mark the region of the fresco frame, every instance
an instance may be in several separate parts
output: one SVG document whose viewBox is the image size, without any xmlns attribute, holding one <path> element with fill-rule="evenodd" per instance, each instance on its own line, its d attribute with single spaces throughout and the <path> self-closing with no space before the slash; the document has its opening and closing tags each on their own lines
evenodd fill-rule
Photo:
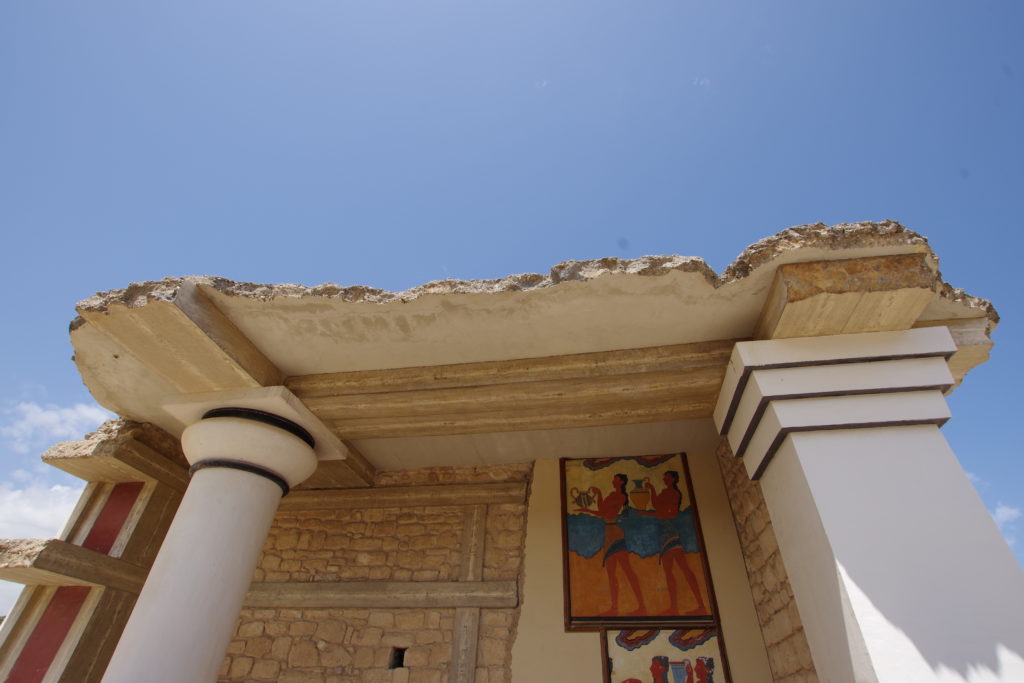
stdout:
<svg viewBox="0 0 1024 683">
<path fill-rule="evenodd" d="M 567 463 L 575 461 L 600 460 L 592 458 L 561 458 L 559 462 L 560 482 L 559 489 L 562 536 L 563 596 L 564 624 L 566 631 L 584 631 L 625 630 L 642 627 L 655 628 L 705 627 L 714 626 L 720 630 L 717 605 L 699 514 L 699 505 L 693 489 L 688 457 L 685 452 L 645 456 L 620 456 L 609 460 L 636 460 L 642 458 L 679 458 L 681 486 L 685 480 L 685 491 L 690 503 L 696 540 L 708 603 L 706 614 L 657 616 L 649 614 L 634 616 L 583 616 L 573 615 L 572 594 L 573 596 L 570 560 L 568 518 Z"/>
<path fill-rule="evenodd" d="M 613 678 L 613 661 L 609 645 L 609 640 L 613 634 L 628 630 L 634 631 L 647 630 L 675 630 L 701 628 L 690 625 L 679 625 L 675 627 L 661 625 L 663 626 L 637 627 L 630 629 L 608 628 L 602 627 L 599 632 L 602 663 L 602 682 L 607 683 L 622 683 Z M 720 626 L 714 625 L 706 628 L 712 628 L 716 631 L 718 655 L 716 664 L 720 664 L 721 668 L 715 672 L 714 677 L 710 679 L 715 683 L 731 683 L 732 679 L 724 641 Z M 674 683 L 676 679 L 675 675 L 669 676 L 670 672 L 666 672 L 666 679 Z M 643 656 L 644 661 L 651 656 L 652 652 L 645 652 Z M 671 655 L 680 656 L 673 650 L 667 652 Z M 679 661 L 669 658 L 670 663 L 676 663 Z"/>
</svg>

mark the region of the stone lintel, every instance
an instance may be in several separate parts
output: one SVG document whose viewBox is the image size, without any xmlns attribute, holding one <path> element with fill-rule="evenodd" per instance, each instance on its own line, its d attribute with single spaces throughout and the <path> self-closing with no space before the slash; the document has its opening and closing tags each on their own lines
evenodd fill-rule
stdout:
<svg viewBox="0 0 1024 683">
<path fill-rule="evenodd" d="M 147 573 L 145 569 L 122 560 L 56 539 L 0 539 L 0 579 L 31 585 L 53 585 L 60 586 L 81 585 L 105 587 L 136 594 L 140 591 Z"/>
<path fill-rule="evenodd" d="M 514 607 L 518 605 L 518 588 L 515 580 L 498 581 L 371 581 L 349 582 L 267 582 L 253 583 L 246 597 L 245 606 L 251 608 L 316 608 L 321 609 L 359 607 L 388 608 L 415 608 Z"/>
<path fill-rule="evenodd" d="M 298 490 L 283 498 L 278 509 L 283 512 L 287 511 L 329 509 L 354 509 L 425 506 L 476 505 L 519 503 L 526 501 L 527 482 L 502 482 L 482 484 L 455 484 L 379 487 L 360 489 Z"/>
<path fill-rule="evenodd" d="M 146 306 L 130 306 L 123 303 L 113 303 L 100 309 L 84 302 L 77 307 L 79 315 L 184 394 L 282 384 L 284 378 L 281 372 L 193 282 L 185 280 L 166 298 L 150 300 Z"/>
<path fill-rule="evenodd" d="M 774 339 L 910 329 L 933 298 L 938 281 L 936 273 L 926 254 L 914 253 L 839 260 L 785 264 L 778 267 L 773 284 L 754 333 L 754 339 Z"/>
<path fill-rule="evenodd" d="M 82 440 L 58 443 L 42 455 L 42 461 L 86 481 L 116 483 L 138 481 L 155 481 L 179 491 L 185 490 L 188 481 L 187 466 L 178 439 L 152 424 L 116 419 L 105 423 Z"/>
</svg>

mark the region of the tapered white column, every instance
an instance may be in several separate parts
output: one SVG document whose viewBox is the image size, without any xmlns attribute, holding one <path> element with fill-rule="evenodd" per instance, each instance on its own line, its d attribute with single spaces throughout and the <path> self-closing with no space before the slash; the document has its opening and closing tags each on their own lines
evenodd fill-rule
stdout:
<svg viewBox="0 0 1024 683">
<path fill-rule="evenodd" d="M 837 682 L 1024 681 L 1024 575 L 938 428 L 949 416 L 942 392 L 952 383 L 944 360 L 956 349 L 947 331 L 942 327 L 890 332 L 740 343 L 734 352 L 716 412 L 717 423 L 753 479 L 759 480 L 820 680 Z"/>
<path fill-rule="evenodd" d="M 104 676 L 105 683 L 201 683 L 215 680 L 281 496 L 313 473 L 317 462 L 312 439 L 304 429 L 283 418 L 249 409 L 212 411 L 184 431 L 181 444 L 191 465 L 192 479 Z"/>
</svg>

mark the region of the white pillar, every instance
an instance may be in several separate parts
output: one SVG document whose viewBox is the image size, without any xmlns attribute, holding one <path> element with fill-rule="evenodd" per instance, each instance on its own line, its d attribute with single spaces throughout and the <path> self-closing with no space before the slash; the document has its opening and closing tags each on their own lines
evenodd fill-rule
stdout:
<svg viewBox="0 0 1024 683">
<path fill-rule="evenodd" d="M 908 331 L 741 343 L 734 351 L 715 418 L 753 479 L 759 479 L 820 680 L 837 682 L 1024 681 L 1024 575 L 938 428 L 949 417 L 942 392 L 952 381 L 944 362 L 956 348 L 944 327 Z"/>
<path fill-rule="evenodd" d="M 243 409 L 217 413 L 188 427 L 182 437 L 183 448 L 192 468 L 193 476 L 105 674 L 104 683 L 170 683 L 215 681 L 280 498 L 288 488 L 303 481 L 314 471 L 317 461 L 311 437 L 298 425 L 259 411 Z"/>
</svg>

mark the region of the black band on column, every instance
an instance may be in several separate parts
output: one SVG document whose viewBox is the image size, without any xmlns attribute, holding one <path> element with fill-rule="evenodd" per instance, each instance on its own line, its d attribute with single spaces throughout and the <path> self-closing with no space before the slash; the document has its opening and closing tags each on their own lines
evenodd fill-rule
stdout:
<svg viewBox="0 0 1024 683">
<path fill-rule="evenodd" d="M 299 425 L 291 421 L 274 414 L 251 408 L 225 407 L 209 410 L 203 415 L 202 419 L 229 417 L 252 420 L 273 426 L 288 432 L 301 439 L 311 447 L 315 448 L 315 441 L 308 431 Z"/>
<path fill-rule="evenodd" d="M 210 468 L 224 468 L 240 470 L 261 476 L 277 484 L 282 489 L 282 497 L 287 495 L 290 490 L 288 483 L 276 473 L 258 466 L 243 462 L 233 460 L 221 459 L 210 459 L 201 461 L 193 465 L 189 469 L 189 474 L 191 475 L 200 470 Z"/>
</svg>

